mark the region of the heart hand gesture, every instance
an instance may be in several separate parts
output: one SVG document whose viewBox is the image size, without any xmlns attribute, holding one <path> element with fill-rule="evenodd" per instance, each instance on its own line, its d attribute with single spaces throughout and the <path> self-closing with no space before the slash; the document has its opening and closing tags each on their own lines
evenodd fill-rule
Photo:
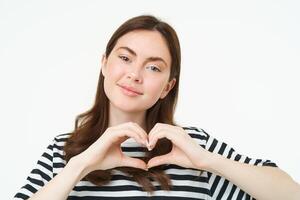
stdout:
<svg viewBox="0 0 300 200">
<path fill-rule="evenodd" d="M 129 138 L 132 138 L 138 143 L 145 146 L 147 145 L 147 135 L 142 128 L 138 126 L 134 123 L 128 122 L 130 123 L 125 123 L 112 127 L 107 128 L 100 138 L 93 143 L 90 147 L 78 155 L 79 160 L 83 161 L 84 165 L 87 174 L 92 171 L 97 170 L 104 170 L 123 166 L 139 168 L 147 170 L 147 164 L 143 161 L 137 158 L 133 158 L 125 155 L 122 151 L 121 147 L 121 143 L 122 143 Z"/>
<path fill-rule="evenodd" d="M 206 161 L 209 157 L 210 153 L 199 145 L 183 128 L 166 124 L 157 123 L 150 132 L 148 136 L 149 143 L 148 145 L 148 149 L 153 149 L 157 141 L 162 138 L 166 138 L 172 142 L 173 146 L 171 151 L 167 154 L 155 157 L 149 160 L 148 165 L 147 163 L 148 168 L 164 164 L 173 164 L 187 168 L 202 169 L 206 169 Z"/>
<path fill-rule="evenodd" d="M 204 169 L 206 168 L 206 161 L 211 153 L 204 149 L 194 140 L 190 136 L 183 128 L 166 124 L 158 123 L 152 129 L 148 135 L 138 124 L 129 122 L 108 128 L 97 141 L 93 143 L 90 147 L 77 156 L 82 160 L 83 160 L 88 173 L 95 170 L 104 170 L 124 166 L 138 168 L 146 170 L 149 168 L 165 164 L 173 164 L 187 168 Z M 146 163 L 140 159 L 127 156 L 122 152 L 121 144 L 129 138 L 133 138 L 138 143 L 148 148 L 149 152 L 153 149 L 159 139 L 166 138 L 172 142 L 172 150 L 168 153 L 164 155 L 154 157 Z"/>
</svg>

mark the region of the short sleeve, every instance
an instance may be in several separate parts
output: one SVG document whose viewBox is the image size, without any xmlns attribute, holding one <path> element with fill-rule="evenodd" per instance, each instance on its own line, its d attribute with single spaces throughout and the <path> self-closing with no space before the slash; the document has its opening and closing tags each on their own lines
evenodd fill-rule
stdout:
<svg viewBox="0 0 300 200">
<path fill-rule="evenodd" d="M 233 148 L 229 146 L 225 143 L 218 140 L 207 133 L 202 129 L 201 130 L 207 135 L 207 139 L 205 147 L 208 151 L 216 153 L 221 155 L 231 160 L 237 161 L 243 163 L 256 166 L 261 166 L 278 167 L 275 163 L 270 160 L 266 159 L 261 159 L 251 158 L 247 156 L 237 153 Z M 209 178 L 208 180 L 210 188 L 210 191 L 212 199 L 222 200 L 223 199 L 241 200 L 244 199 L 254 199 L 248 194 L 226 179 L 213 173 L 208 173 Z"/>
<path fill-rule="evenodd" d="M 53 178 L 53 148 L 55 144 L 55 140 L 53 140 L 51 144 L 47 146 L 46 150 L 44 152 L 40 157 L 35 166 L 30 173 L 27 178 L 24 185 L 21 187 L 19 191 L 15 194 L 14 199 L 22 199 L 24 200 L 29 198 Z"/>
</svg>

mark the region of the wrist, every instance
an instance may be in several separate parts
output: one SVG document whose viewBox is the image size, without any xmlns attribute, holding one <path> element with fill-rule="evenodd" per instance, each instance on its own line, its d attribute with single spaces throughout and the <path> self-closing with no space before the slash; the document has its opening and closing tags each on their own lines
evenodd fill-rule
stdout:
<svg viewBox="0 0 300 200">
<path fill-rule="evenodd" d="M 83 161 L 79 156 L 80 154 L 79 155 L 72 157 L 69 161 L 67 165 L 70 169 L 71 170 L 74 172 L 74 176 L 75 174 L 78 178 L 78 182 L 79 181 L 86 176 L 89 172 L 89 171 L 85 165 Z"/>
<path fill-rule="evenodd" d="M 207 155 L 205 161 L 204 161 L 202 169 L 203 169 L 212 173 L 215 173 L 219 175 L 221 174 L 218 172 L 218 167 L 216 166 L 220 165 L 220 161 L 221 163 L 222 161 L 227 158 L 225 158 L 218 154 L 210 152 L 207 152 Z"/>
</svg>

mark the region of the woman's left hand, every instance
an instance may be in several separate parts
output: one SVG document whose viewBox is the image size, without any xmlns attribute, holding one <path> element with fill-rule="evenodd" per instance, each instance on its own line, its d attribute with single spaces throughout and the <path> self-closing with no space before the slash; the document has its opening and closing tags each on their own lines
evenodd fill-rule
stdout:
<svg viewBox="0 0 300 200">
<path fill-rule="evenodd" d="M 173 146 L 171 151 L 167 154 L 155 157 L 149 160 L 147 164 L 148 168 L 164 164 L 173 164 L 187 168 L 190 168 L 206 170 L 208 160 L 211 155 L 211 153 L 205 149 L 200 146 L 182 127 L 175 126 L 167 124 L 157 123 L 153 128 L 148 135 L 148 149 L 151 150 L 155 147 L 157 141 L 162 138 L 166 138 L 172 142 Z"/>
</svg>

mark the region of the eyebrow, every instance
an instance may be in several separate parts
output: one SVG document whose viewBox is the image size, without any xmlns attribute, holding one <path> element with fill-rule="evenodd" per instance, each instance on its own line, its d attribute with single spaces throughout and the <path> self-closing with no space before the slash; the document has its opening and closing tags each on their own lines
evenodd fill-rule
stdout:
<svg viewBox="0 0 300 200">
<path fill-rule="evenodd" d="M 155 57 L 151 56 L 151 57 L 146 58 L 146 61 L 144 62 L 153 61 L 159 61 L 163 62 L 166 66 L 168 66 L 166 62 L 163 58 L 159 57 Z M 126 50 L 130 53 L 135 56 L 137 56 L 136 52 L 130 48 L 125 46 L 121 46 L 123 47 L 119 47 L 119 48 L 115 50 L 123 49 Z"/>
</svg>

